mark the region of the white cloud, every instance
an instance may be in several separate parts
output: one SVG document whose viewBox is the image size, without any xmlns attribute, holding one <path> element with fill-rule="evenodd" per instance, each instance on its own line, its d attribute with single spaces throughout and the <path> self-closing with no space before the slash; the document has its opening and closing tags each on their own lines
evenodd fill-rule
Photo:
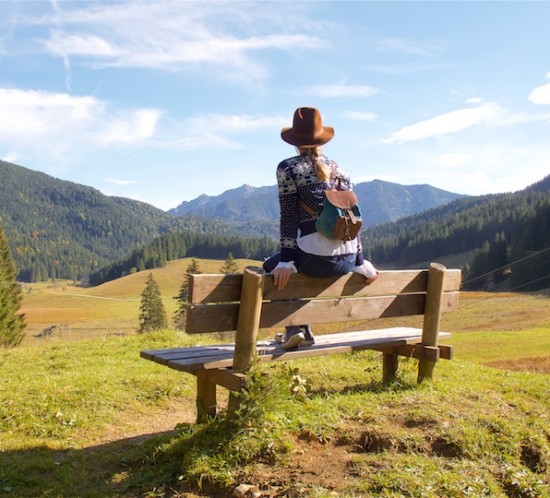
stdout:
<svg viewBox="0 0 550 498">
<path fill-rule="evenodd" d="M 483 123 L 491 125 L 497 124 L 505 115 L 505 111 L 498 104 L 492 103 L 485 103 L 473 108 L 460 109 L 436 116 L 427 120 L 421 121 L 412 125 L 406 126 L 395 132 L 387 139 L 383 140 L 384 143 L 404 143 L 410 141 L 417 140 L 444 135 L 461 131 L 473 126 L 478 125 Z"/>
<path fill-rule="evenodd" d="M 344 117 L 351 120 L 366 121 L 374 121 L 378 118 L 377 114 L 370 112 L 369 112 L 348 111 L 344 113 Z"/>
<path fill-rule="evenodd" d="M 456 168 L 462 166 L 471 162 L 472 158 L 469 154 L 461 153 L 447 153 L 449 154 L 444 154 L 438 157 L 437 163 L 445 168 Z"/>
<path fill-rule="evenodd" d="M 537 87 L 532 91 L 528 97 L 528 100 L 535 104 L 544 105 L 550 105 L 550 83 Z M 550 72 L 546 74 L 546 78 L 550 78 Z"/>
<path fill-rule="evenodd" d="M 106 40 L 98 36 L 82 34 L 66 34 L 57 30 L 50 34 L 50 38 L 45 41 L 45 46 L 49 52 L 60 56 L 77 55 L 86 55 L 104 57 L 112 57 L 119 56 L 122 54 Z"/>
<path fill-rule="evenodd" d="M 212 149 L 237 149 L 243 146 L 229 137 L 236 134 L 254 132 L 268 128 L 274 128 L 279 129 L 284 126 L 287 120 L 279 116 L 263 116 L 208 114 L 192 116 L 182 122 L 172 123 L 170 127 L 172 136 L 178 137 L 171 140 L 171 144 L 181 149 L 194 149 L 205 147 Z"/>
<path fill-rule="evenodd" d="M 77 149 L 84 144 L 100 145 L 125 144 L 136 144 L 146 140 L 154 135 L 162 112 L 155 109 L 120 110 L 112 108 L 109 103 L 90 96 L 75 96 L 63 93 L 5 88 L 0 88 L 0 116 L 9 116 L 9 119 L 0 119 L 0 146 L 4 143 L 29 148 L 41 148 L 51 154 L 56 150 L 62 153 L 72 148 Z"/>
<path fill-rule="evenodd" d="M 0 119 L 0 133 L 3 137 L 18 138 L 25 137 L 29 139 L 36 137 L 57 135 L 64 130 L 70 130 L 90 123 L 103 109 L 103 104 L 93 97 L 77 97 L 62 93 L 54 93 L 42 91 L 12 89 L 8 88 L 0 88 L 0 116 L 9 116 L 9 119 Z"/>
<path fill-rule="evenodd" d="M 121 186 L 126 186 L 136 184 L 137 182 L 133 180 L 128 180 L 112 178 L 108 178 L 104 180 L 106 181 L 104 182 L 109 183 Z"/>
<path fill-rule="evenodd" d="M 124 114 L 123 116 L 110 120 L 106 125 L 96 136 L 99 143 L 103 145 L 117 144 L 129 144 L 142 142 L 155 134 L 156 127 L 161 114 L 159 110 L 151 109 L 143 109 Z"/>
<path fill-rule="evenodd" d="M 24 156 L 16 151 L 9 151 L 3 154 L 0 154 L 0 158 L 4 161 L 8 162 L 15 163 L 23 158 Z"/>
<path fill-rule="evenodd" d="M 368 97 L 380 93 L 380 90 L 374 87 L 363 85 L 349 85 L 343 84 L 341 85 L 321 85 L 309 87 L 305 90 L 305 93 L 323 98 L 355 97 Z"/>
<path fill-rule="evenodd" d="M 202 134 L 206 132 L 215 133 L 222 132 L 228 134 L 245 131 L 255 130 L 263 128 L 268 128 L 281 125 L 285 119 L 281 117 L 255 117 L 247 115 L 231 115 L 209 114 L 190 118 L 187 122 L 193 134 Z"/>
<path fill-rule="evenodd" d="M 114 67 L 125 68 L 160 68 L 172 71 L 193 68 L 199 63 L 222 67 L 225 77 L 242 79 L 264 77 L 267 73 L 263 59 L 253 57 L 254 52 L 269 50 L 292 51 L 313 49 L 326 45 L 315 33 L 309 34 L 305 28 L 287 27 L 280 20 L 283 14 L 278 7 L 257 9 L 252 4 L 249 10 L 244 3 L 220 2 L 131 2 L 91 2 L 80 8 L 79 2 L 58 4 L 54 15 L 21 18 L 18 22 L 47 27 L 56 26 L 42 40 L 42 46 L 47 52 L 63 58 L 72 57 L 94 68 Z M 287 4 L 285 11 L 292 7 Z"/>
<path fill-rule="evenodd" d="M 409 55 L 425 57 L 441 51 L 443 43 L 441 41 L 433 42 L 422 42 L 401 38 L 390 37 L 379 40 L 375 45 L 375 50 L 379 52 L 395 52 Z"/>
</svg>

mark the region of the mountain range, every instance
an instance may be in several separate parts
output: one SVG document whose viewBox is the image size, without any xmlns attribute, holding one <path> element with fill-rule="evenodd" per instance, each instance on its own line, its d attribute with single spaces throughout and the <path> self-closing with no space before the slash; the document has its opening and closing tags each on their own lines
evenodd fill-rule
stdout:
<svg viewBox="0 0 550 498">
<path fill-rule="evenodd" d="M 113 270 L 133 253 L 140 262 L 145 258 L 149 267 L 176 255 L 204 257 L 232 252 L 234 257 L 245 257 L 238 251 L 252 253 L 260 247 L 276 246 L 279 211 L 276 186 L 254 188 L 247 185 L 213 196 L 202 195 L 167 212 L 144 203 L 120 197 L 107 196 L 93 188 L 62 180 L 0 160 L 0 226 L 5 232 L 22 281 L 36 281 L 58 278 L 86 281 L 90 274 L 107 267 Z M 546 229 L 550 219 L 550 176 L 524 190 L 513 193 L 471 197 L 443 191 L 427 185 L 405 186 L 376 180 L 355 185 L 366 226 L 363 241 L 367 256 L 380 265 L 399 268 L 459 253 L 470 253 L 468 263 L 479 250 L 488 257 L 504 246 L 507 256 L 550 246 L 550 226 Z"/>
<path fill-rule="evenodd" d="M 354 190 L 358 198 L 363 214 L 365 227 L 389 222 L 451 202 L 465 196 L 449 192 L 427 185 L 416 185 L 408 186 L 377 180 L 356 184 Z M 277 193 L 277 186 L 265 186 L 257 188 L 249 185 L 245 185 L 229 190 L 218 196 L 212 196 L 202 195 L 193 200 L 184 202 L 167 212 L 176 216 L 195 215 L 224 220 L 228 222 L 250 222 L 254 223 L 263 222 L 271 223 L 278 221 L 279 211 L 279 203 Z"/>
</svg>

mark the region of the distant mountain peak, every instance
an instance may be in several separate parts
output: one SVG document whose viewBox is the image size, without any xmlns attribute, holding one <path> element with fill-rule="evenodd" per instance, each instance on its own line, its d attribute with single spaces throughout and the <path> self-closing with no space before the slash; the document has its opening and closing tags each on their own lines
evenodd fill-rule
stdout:
<svg viewBox="0 0 550 498">
<path fill-rule="evenodd" d="M 355 184 L 354 190 L 358 196 L 360 204 L 365 214 L 366 225 L 372 225 L 389 222 L 422 211 L 445 204 L 462 197 L 462 195 L 444 191 L 428 185 L 418 185 L 406 186 L 375 179 L 371 181 Z M 243 184 L 242 186 L 228 190 L 217 196 L 200 196 L 193 200 L 183 202 L 177 207 L 167 212 L 177 216 L 188 215 L 195 215 L 232 222 L 247 222 L 254 223 L 277 222 L 279 214 L 279 205 L 276 185 L 260 187 Z"/>
</svg>

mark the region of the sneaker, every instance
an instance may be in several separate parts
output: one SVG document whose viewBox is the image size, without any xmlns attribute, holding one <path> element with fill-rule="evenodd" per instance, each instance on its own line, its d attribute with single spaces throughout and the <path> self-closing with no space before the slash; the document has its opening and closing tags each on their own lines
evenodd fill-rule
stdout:
<svg viewBox="0 0 550 498">
<path fill-rule="evenodd" d="M 302 332 L 304 336 L 304 340 L 302 344 L 304 346 L 311 346 L 315 343 L 315 339 L 311 329 L 309 325 L 300 325 L 299 327 Z"/>
<path fill-rule="evenodd" d="M 286 332 L 282 340 L 282 348 L 286 350 L 292 350 L 296 349 L 304 342 L 305 338 L 304 334 L 299 327 L 295 326 L 286 327 Z"/>
</svg>

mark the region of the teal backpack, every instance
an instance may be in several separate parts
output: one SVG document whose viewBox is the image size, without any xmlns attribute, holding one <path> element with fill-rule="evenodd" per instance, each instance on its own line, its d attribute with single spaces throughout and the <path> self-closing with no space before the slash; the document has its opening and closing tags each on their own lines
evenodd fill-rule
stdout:
<svg viewBox="0 0 550 498">
<path fill-rule="evenodd" d="M 341 178 L 337 177 L 338 189 L 326 190 L 325 192 L 322 211 L 318 214 L 316 213 L 300 199 L 299 204 L 310 216 L 317 217 L 315 225 L 317 231 L 330 239 L 345 241 L 350 241 L 356 238 L 362 225 L 362 214 L 359 206 L 357 197 L 353 191 L 349 190 L 340 190 L 341 186 Z M 337 176 L 332 177 L 333 183 Z M 332 173 L 336 175 L 336 170 Z"/>
</svg>

